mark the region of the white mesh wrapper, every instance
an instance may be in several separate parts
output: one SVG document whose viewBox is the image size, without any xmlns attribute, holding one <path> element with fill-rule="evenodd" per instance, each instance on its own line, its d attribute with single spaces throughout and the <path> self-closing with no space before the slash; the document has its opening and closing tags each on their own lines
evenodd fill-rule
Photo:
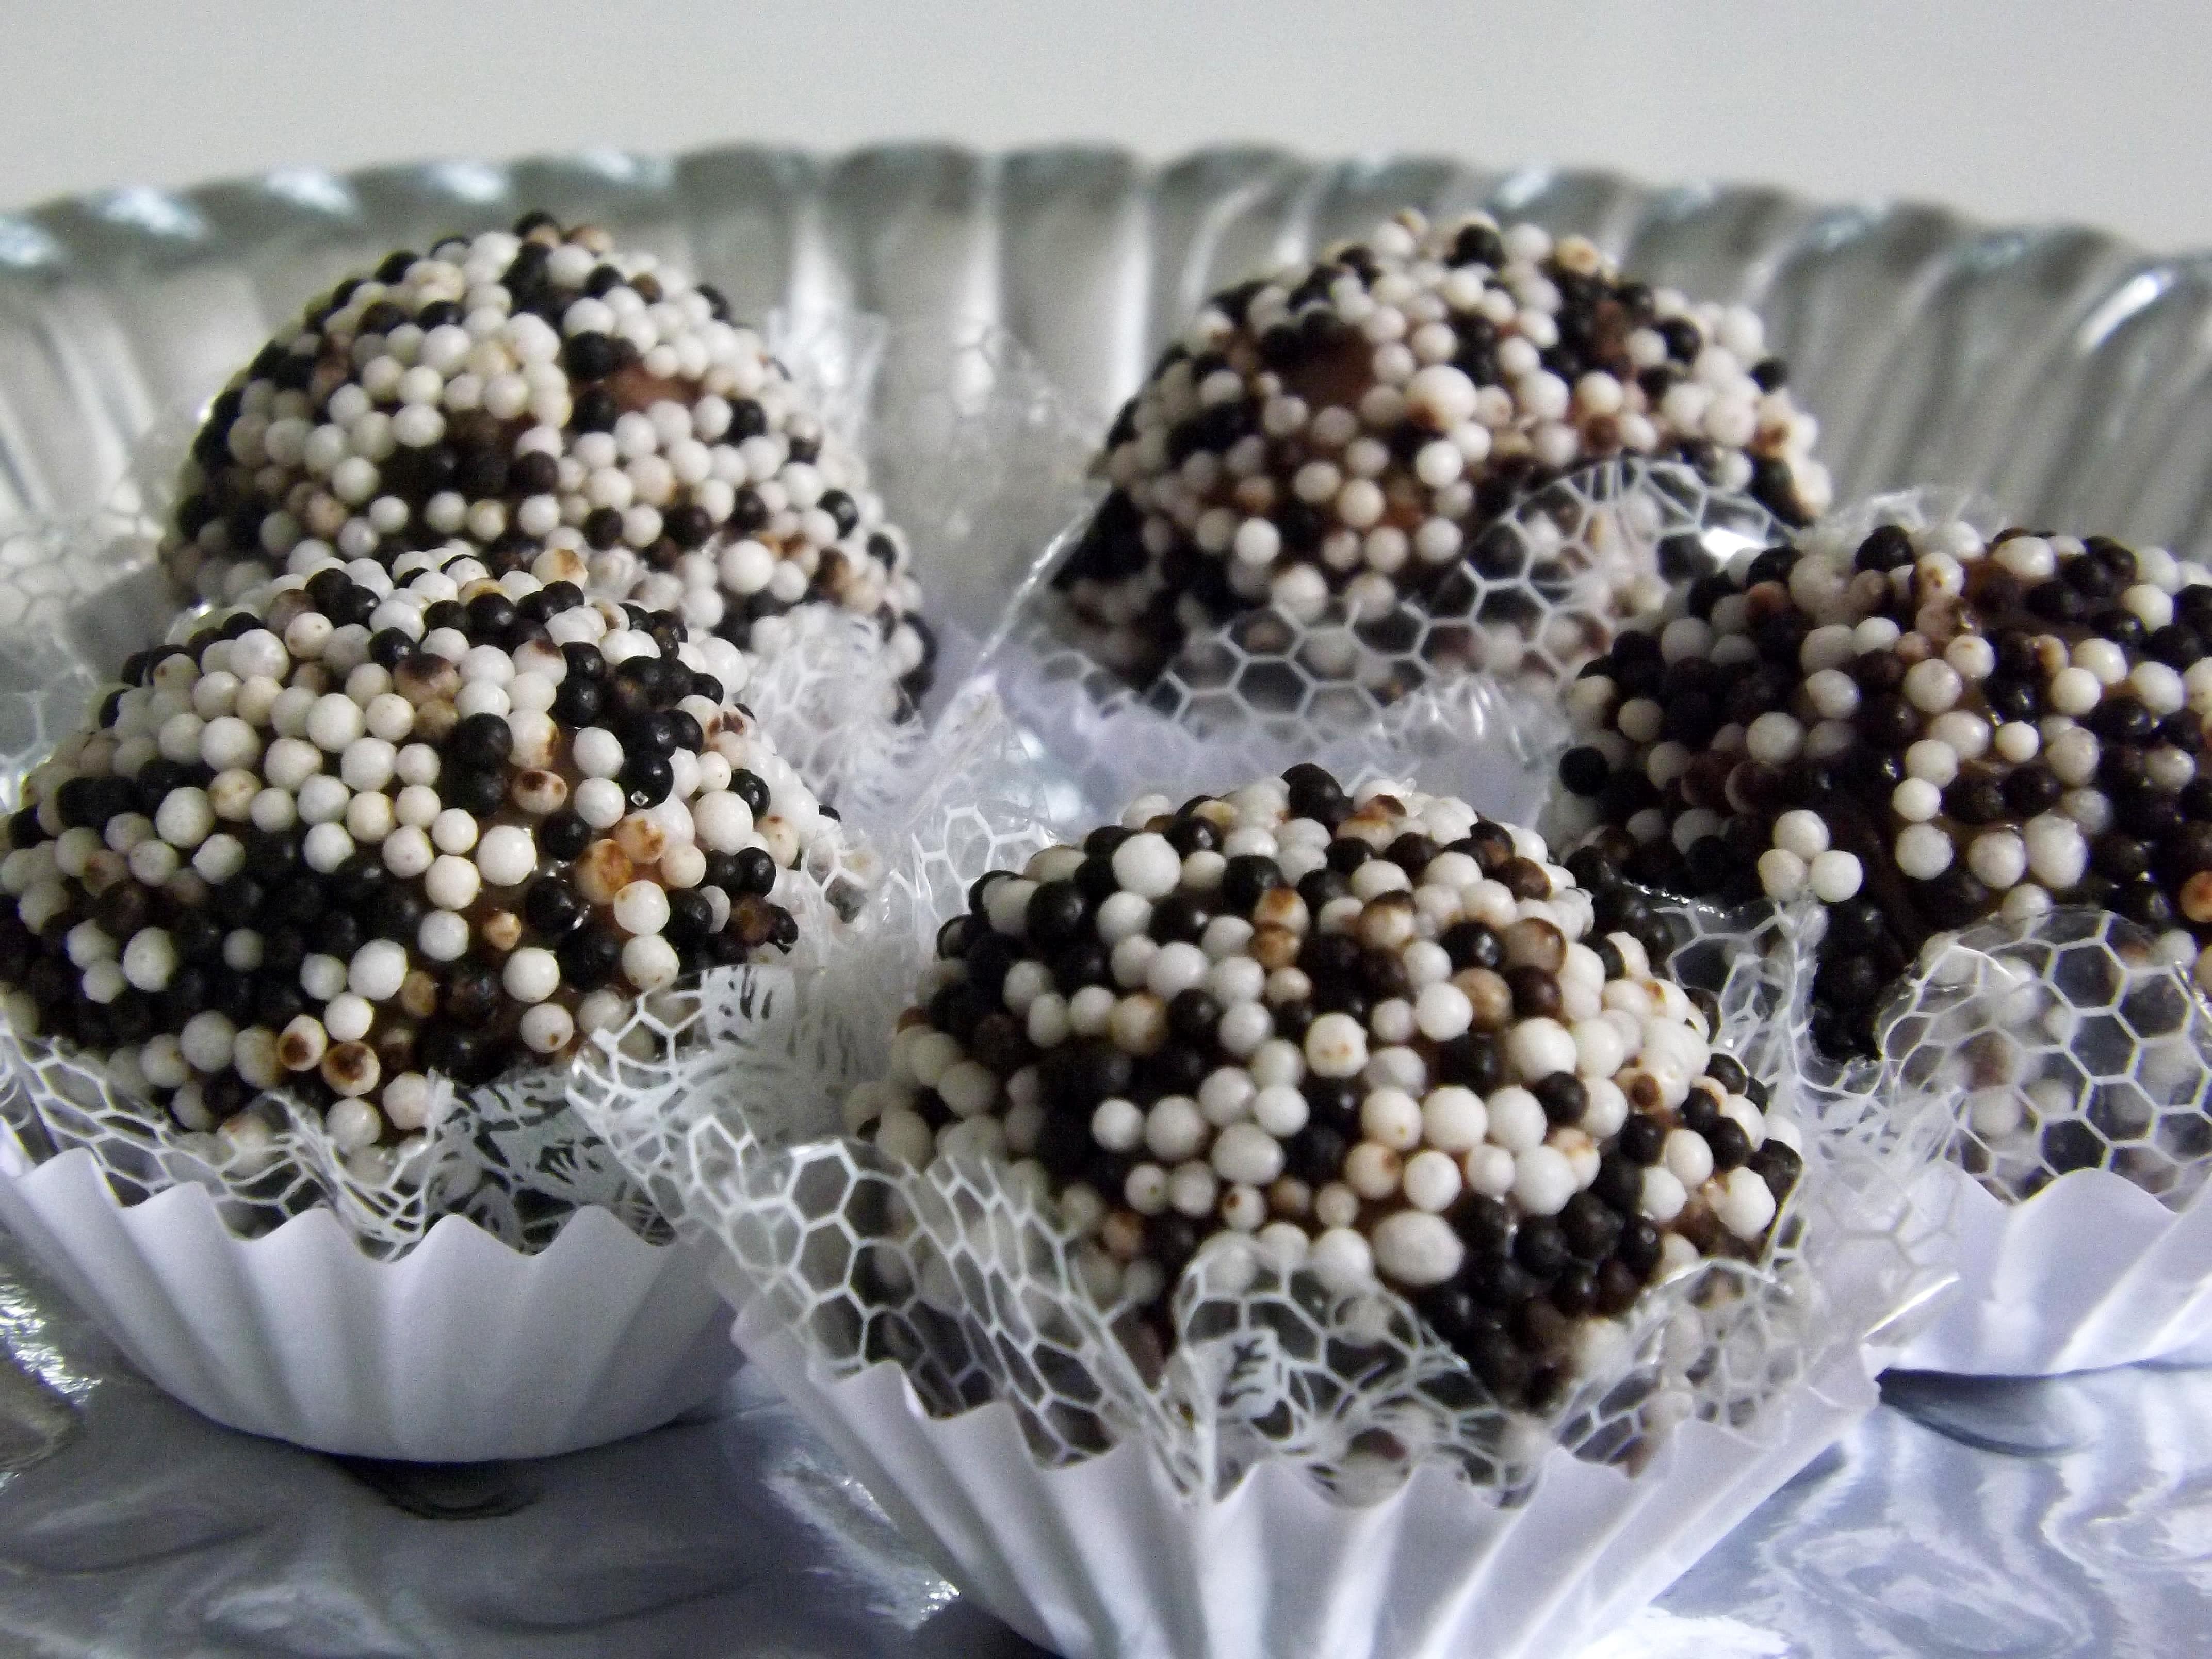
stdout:
<svg viewBox="0 0 2212 1659">
<path fill-rule="evenodd" d="M 23 775 L 84 720 L 91 694 L 130 653 L 155 641 L 177 606 L 155 558 L 160 519 L 171 505 L 167 480 L 189 440 L 193 422 L 179 412 L 160 421 L 139 446 L 130 472 L 100 507 L 85 514 L 27 518 L 0 524 L 0 787 L 11 798 Z"/>
<path fill-rule="evenodd" d="M 880 637 L 872 622 L 823 607 L 808 607 L 788 618 L 789 643 L 757 665 L 740 696 L 774 740 L 778 753 L 830 804 L 849 817 L 880 777 L 896 775 L 921 739 L 920 723 L 897 718 L 898 675 L 879 647 Z"/>
<path fill-rule="evenodd" d="M 1877 1025 L 1889 1083 L 1901 1098 L 1932 1095 L 1951 1104 L 1955 1121 L 1950 1155 L 1996 1197 L 2018 1200 L 2033 1196 L 2054 1179 L 2079 1170 L 2111 1170 L 2178 1212 L 2196 1199 L 2212 1166 L 2212 1019 L 2183 969 L 2160 958 L 2152 933 L 2104 911 L 2061 908 L 2029 922 L 1987 921 L 1932 942 L 1918 973 Z"/>
<path fill-rule="evenodd" d="M 1095 805 L 1116 805 L 1149 786 L 1275 772 L 1296 760 L 1316 760 L 1348 776 L 1419 766 L 1426 781 L 1505 820 L 1527 822 L 1543 797 L 1545 766 L 1565 732 L 1553 705 L 1557 686 L 1608 643 L 1618 621 L 1656 611 L 1669 576 L 1703 574 L 1747 546 L 1766 546 L 1784 532 L 1756 501 L 1717 490 L 1680 465 L 1613 460 L 1563 477 L 1477 532 L 1461 562 L 1433 596 L 1366 616 L 1350 594 L 1331 597 L 1309 614 L 1265 605 L 1190 639 L 1157 677 L 1139 687 L 1101 659 L 1051 582 L 1080 524 L 1046 550 L 978 664 L 1037 747 L 1072 770 Z"/>
<path fill-rule="evenodd" d="M 890 329 L 862 417 L 860 439 L 890 517 L 905 527 L 917 550 L 930 617 L 944 638 L 947 656 L 939 683 L 949 691 L 975 647 L 995 629 L 1038 553 L 1078 512 L 1091 492 L 1085 472 L 1099 434 L 1096 424 L 1070 405 L 1018 340 L 990 325 L 908 322 Z"/>
<path fill-rule="evenodd" d="M 896 1361 L 930 1414 L 950 1417 L 993 1401 L 1011 1406 L 1038 1464 L 1066 1467 L 1133 1440 L 1149 1448 L 1186 1495 L 1223 1495 L 1257 1463 L 1282 1459 L 1345 1501 L 1372 1501 L 1437 1461 L 1511 1503 L 1530 1488 L 1551 1446 L 1636 1468 L 1687 1418 L 1755 1437 L 1764 1407 L 1816 1365 L 1847 1352 L 1909 1291 L 1916 1272 L 1903 1198 L 1917 1153 L 1868 1136 L 1808 1142 L 1807 1167 L 1759 1267 L 1707 1262 L 1646 1296 L 1614 1350 L 1595 1357 L 1566 1401 L 1543 1417 L 1502 1410 L 1395 1294 L 1331 1294 L 1303 1269 L 1285 1279 L 1231 1240 L 1201 1253 L 1176 1292 L 1174 1351 L 1163 1364 L 1120 1307 L 1094 1302 L 1053 1209 L 995 1163 L 943 1160 L 918 1173 L 842 1134 L 841 1102 L 852 1085 L 883 1075 L 895 1012 L 907 1002 L 939 919 L 960 908 L 968 883 L 1044 845 L 1056 781 L 1030 763 L 985 701 L 973 698 L 922 767 L 933 798 L 917 800 L 869 941 L 837 952 L 817 974 L 744 969 L 650 1000 L 624 1032 L 603 1034 L 574 1073 L 577 1103 L 682 1231 L 720 1242 L 740 1306 L 796 1337 L 832 1377 Z"/>
<path fill-rule="evenodd" d="M 769 318 L 766 337 L 830 428 L 864 455 L 889 520 L 903 529 L 914 548 L 927 620 L 939 644 L 929 711 L 946 708 L 1036 556 L 1085 497 L 1085 468 L 1096 436 L 1012 337 L 988 324 L 890 323 L 871 314 L 837 311 Z M 871 822 L 893 808 L 923 736 L 921 722 L 899 719 L 898 675 L 866 622 L 810 606 L 785 618 L 807 650 L 780 653 L 762 665 L 745 694 L 784 757 L 851 821 Z"/>
<path fill-rule="evenodd" d="M 421 1151 L 390 1167 L 353 1161 L 331 1140 L 316 1111 L 294 1109 L 281 1095 L 264 1095 L 252 1108 L 270 1127 L 269 1138 L 248 1148 L 178 1127 L 168 1115 L 115 1087 L 95 1059 L 8 1035 L 4 1054 L 11 1073 L 3 1111 L 20 1139 L 42 1154 L 81 1147 L 91 1153 L 120 1200 L 130 1203 L 185 1182 L 208 1188 L 233 1232 L 252 1237 L 315 1206 L 329 1206 L 368 1255 L 383 1260 L 405 1254 L 442 1215 L 459 1215 L 516 1249 L 544 1249 L 577 1209 L 594 1206 L 607 1209 L 640 1236 L 658 1243 L 670 1235 L 617 1162 L 568 1109 L 561 1071 L 541 1066 L 502 1082 L 456 1094 L 441 1088 Z"/>
<path fill-rule="evenodd" d="M 2163 959 L 2150 933 L 2107 912 L 2058 909 L 2031 923 L 1987 922 L 1929 941 L 1918 970 L 1880 1017 L 1884 1091 L 1909 1109 L 1932 1101 L 1949 1127 L 1949 1200 L 1957 1210 L 1959 1285 L 1904 1358 L 1930 1368 L 2017 1376 L 2098 1368 L 2153 1358 L 2203 1363 L 2212 1346 L 2212 1018 L 2187 969 Z"/>
</svg>

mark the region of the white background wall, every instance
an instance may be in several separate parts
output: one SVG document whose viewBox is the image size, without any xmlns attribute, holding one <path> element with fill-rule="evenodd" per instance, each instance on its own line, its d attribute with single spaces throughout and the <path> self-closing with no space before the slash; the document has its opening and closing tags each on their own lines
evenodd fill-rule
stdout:
<svg viewBox="0 0 2212 1659">
<path fill-rule="evenodd" d="M 1777 182 L 1826 198 L 1899 195 L 1948 201 L 1995 221 L 2075 220 L 2101 224 L 2159 247 L 2212 242 L 2212 9 L 2194 0 L 1513 0 L 1511 4 L 1312 0 L 824 0 L 766 5 L 696 0 L 0 0 L 0 208 L 119 182 L 185 183 L 289 163 L 343 166 L 437 155 L 509 155 L 595 143 L 661 149 L 748 138 L 836 147 L 909 136 L 994 146 L 1072 138 L 1120 142 L 1158 156 L 1229 137 L 1292 143 L 1320 155 L 1412 147 L 1504 163 L 1540 161 L 1618 167 L 1656 180 L 1703 176 Z"/>
</svg>

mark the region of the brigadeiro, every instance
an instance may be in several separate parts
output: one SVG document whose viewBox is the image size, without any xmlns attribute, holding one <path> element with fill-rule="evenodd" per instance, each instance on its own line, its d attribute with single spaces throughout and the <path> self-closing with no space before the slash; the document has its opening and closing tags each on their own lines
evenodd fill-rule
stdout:
<svg viewBox="0 0 2212 1659">
<path fill-rule="evenodd" d="M 441 240 L 425 255 L 400 250 L 309 304 L 217 398 L 193 441 L 161 556 L 176 579 L 205 599 L 228 599 L 273 574 L 303 570 L 325 556 L 381 558 L 465 538 L 495 578 L 516 570 L 665 610 L 763 657 L 781 650 L 797 608 L 830 607 L 875 623 L 909 702 L 926 687 L 934 655 L 904 534 L 886 520 L 861 459 L 830 429 L 753 330 L 733 322 L 724 297 L 586 226 L 566 229 L 541 212 L 504 231 Z"/>
<path fill-rule="evenodd" d="M 185 1131 L 219 1130 L 240 1146 L 266 1140 L 269 1127 L 249 1106 L 270 1090 L 314 1109 L 358 1176 L 388 1172 L 431 1110 L 434 1073 L 469 1086 L 566 1050 L 634 1000 L 701 967 L 776 957 L 797 940 L 797 920 L 776 896 L 777 878 L 839 832 L 736 700 L 749 672 L 744 653 L 717 635 L 690 636 L 678 614 L 596 600 L 459 543 L 343 561 L 300 544 L 289 556 L 307 567 L 211 615 L 186 639 L 135 655 L 99 702 L 96 721 L 29 775 L 0 859 L 0 981 L 14 1028 L 102 1057 L 111 1079 Z"/>
<path fill-rule="evenodd" d="M 1607 887 L 1621 879 L 1674 893 L 1734 900 L 1815 900 L 1826 912 L 1811 1008 L 1814 1038 L 1831 1055 L 1871 1053 L 1876 1005 L 1932 935 L 1989 916 L 2026 923 L 2061 905 L 2109 909 L 2152 932 L 2165 958 L 2212 980 L 2212 783 L 2199 775 L 2212 687 L 2212 571 L 2160 550 L 2009 527 L 1987 538 L 1969 523 L 1947 519 L 1915 529 L 1884 523 L 1863 536 L 1824 532 L 1742 557 L 1729 570 L 1691 583 L 1648 629 L 1626 633 L 1570 687 L 1566 702 L 1581 738 L 1560 760 L 1563 814 L 1579 845 L 1569 863 L 1587 885 Z M 1626 890 L 1600 902 L 1640 908 Z"/>
<path fill-rule="evenodd" d="M 1816 423 L 1795 407 L 1758 315 L 1744 307 L 1701 303 L 1624 276 L 1591 241 L 1475 214 L 1433 223 L 1409 209 L 1367 238 L 1214 295 L 1115 420 L 1099 465 L 1112 488 L 1056 575 L 1088 646 L 1104 662 L 1141 681 L 1173 659 L 1185 641 L 1263 608 L 1303 627 L 1339 603 L 1353 621 L 1385 633 L 1410 615 L 1449 615 L 1518 636 L 1530 627 L 1534 599 L 1555 605 L 1573 588 L 1573 573 L 1531 564 L 1518 544 L 1488 549 L 1482 529 L 1551 480 L 1604 459 L 1686 462 L 1717 487 L 1749 495 L 1790 524 L 1824 511 L 1831 491 L 1826 471 L 1808 457 Z M 1605 611 L 1651 609 L 1664 593 L 1656 568 L 1606 571 Z"/>
<path fill-rule="evenodd" d="M 1635 937 L 1593 929 L 1590 902 L 1532 833 L 1486 821 L 1461 801 L 1377 786 L 1351 795 L 1317 765 L 1215 798 L 1140 799 L 1114 825 L 975 882 L 967 911 L 948 922 L 892 1046 L 890 1076 L 851 1095 L 847 1127 L 905 1164 L 1000 1156 L 1053 1196 L 1101 1304 L 1138 1309 L 1157 1341 L 1170 1340 L 1170 1296 L 1182 1268 L 1215 1237 L 1235 1233 L 1341 1291 L 1380 1283 L 1405 1295 L 1504 1403 L 1540 1407 L 1625 1352 L 1625 1316 L 1646 1286 L 1710 1256 L 1759 1261 L 1801 1170 L 1795 1127 L 1766 1113 L 1764 1088 L 1711 1043 L 1708 1013 L 1651 965 Z"/>
</svg>

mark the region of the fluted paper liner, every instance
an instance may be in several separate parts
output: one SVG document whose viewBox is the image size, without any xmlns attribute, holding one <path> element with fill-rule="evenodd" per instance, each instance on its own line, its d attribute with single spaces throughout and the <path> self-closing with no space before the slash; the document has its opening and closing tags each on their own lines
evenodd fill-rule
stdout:
<svg viewBox="0 0 2212 1659">
<path fill-rule="evenodd" d="M 2017 1376 L 2048 1375 L 2156 1360 L 2212 1364 L 2212 1206 L 2201 1194 L 2178 1213 L 2123 1176 L 2101 1169 L 2070 1171 L 2023 1203 L 2006 1204 L 1953 1166 L 1931 1172 L 1948 1190 L 1942 1200 L 1955 1206 L 1958 1280 L 1936 1307 L 1933 1321 L 1897 1357 L 1904 1366 L 1963 1374 Z"/>
<path fill-rule="evenodd" d="M 1334 1502 L 1286 1461 L 1262 1462 L 1220 1498 L 1189 1500 L 1139 1443 L 1059 1469 L 1038 1467 L 1009 1407 L 995 1402 L 951 1419 L 928 1416 L 898 1366 L 885 1362 L 847 1378 L 830 1378 L 787 1328 L 755 1310 L 738 1321 L 738 1341 L 942 1571 L 1024 1636 L 1071 1659 L 1553 1659 L 1625 1621 L 1873 1407 L 1877 1395 L 1857 1353 L 1845 1351 L 1778 1401 L 1757 1441 L 1697 1421 L 1684 1423 L 1638 1475 L 1552 1451 L 1527 1502 L 1511 1509 L 1437 1464 L 1424 1465 L 1390 1498 L 1359 1507 Z"/>
<path fill-rule="evenodd" d="M 685 1243 L 649 1244 L 602 1207 L 578 1209 L 548 1248 L 526 1255 L 458 1216 L 438 1220 L 410 1253 L 393 1261 L 371 1259 L 327 1206 L 312 1208 L 254 1239 L 231 1231 L 206 1189 L 186 1182 L 124 1206 L 88 1152 L 79 1147 L 33 1164 L 11 1129 L 0 1125 L 0 1217 L 151 1380 L 204 1414 L 229 1426 L 335 1453 L 422 1461 L 475 1461 L 544 1455 L 594 1445 L 659 1425 L 711 1395 L 736 1368 L 725 1307 L 708 1280 L 702 1255 Z"/>
</svg>

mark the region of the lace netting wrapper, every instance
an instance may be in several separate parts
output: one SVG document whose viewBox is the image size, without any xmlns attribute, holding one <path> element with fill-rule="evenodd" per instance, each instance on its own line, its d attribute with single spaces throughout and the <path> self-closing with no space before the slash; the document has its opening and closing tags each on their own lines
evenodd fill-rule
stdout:
<svg viewBox="0 0 2212 1659">
<path fill-rule="evenodd" d="M 25 517 L 0 523 L 0 789 L 10 799 L 25 773 L 83 720 L 96 686 L 131 652 L 152 641 L 179 605 L 155 558 L 161 516 L 174 505 L 170 477 L 189 442 L 194 422 L 182 412 L 160 419 L 135 450 L 131 468 L 99 507 L 83 513 Z"/>
<path fill-rule="evenodd" d="M 938 652 L 934 690 L 923 703 L 934 714 L 948 707 L 1036 554 L 1083 501 L 1096 425 L 1070 406 L 1018 341 L 991 324 L 897 323 L 854 311 L 797 314 L 775 312 L 765 325 L 770 346 L 834 432 L 866 459 L 872 483 L 915 547 Z M 900 678 L 866 620 L 805 606 L 785 620 L 807 649 L 778 653 L 761 664 L 745 695 L 785 758 L 852 823 L 873 823 L 898 811 L 924 737 L 924 722 L 900 717 Z"/>
<path fill-rule="evenodd" d="M 1086 474 L 1104 424 L 1072 405 L 1021 343 L 1000 328 L 977 322 L 939 326 L 916 322 L 891 326 L 864 414 L 861 441 L 888 514 L 908 530 L 925 570 L 930 614 L 940 634 L 939 703 L 948 702 L 1045 548 L 1095 493 Z"/>
<path fill-rule="evenodd" d="M 317 1113 L 268 1093 L 249 1107 L 271 1128 L 267 1139 L 245 1149 L 213 1133 L 187 1131 L 109 1081 L 95 1059 L 10 1034 L 3 1041 L 9 1084 L 0 1109 L 27 1149 L 40 1158 L 81 1146 L 93 1156 L 120 1202 L 128 1204 L 187 1182 L 210 1189 L 229 1230 L 242 1237 L 256 1237 L 313 1206 L 328 1206 L 369 1256 L 391 1260 L 404 1254 L 444 1215 L 461 1216 L 517 1250 L 544 1249 L 578 1209 L 602 1206 L 647 1242 L 665 1243 L 671 1231 L 605 1146 L 569 1111 L 561 1069 L 542 1066 L 498 1084 L 458 1091 L 441 1085 L 420 1149 L 390 1170 L 364 1170 L 330 1139 Z"/>
<path fill-rule="evenodd" d="M 1419 767 L 1425 781 L 1508 821 L 1528 822 L 1542 798 L 1544 770 L 1565 738 L 1555 706 L 1559 685 L 1607 645 L 1621 620 L 1656 611 L 1669 582 L 1713 571 L 1740 550 L 1782 539 L 1783 527 L 1755 501 L 1720 491 L 1681 465 L 1613 460 L 1575 472 L 1540 490 L 1476 533 L 1462 559 L 1428 598 L 1364 616 L 1347 595 L 1333 596 L 1309 616 L 1266 605 L 1189 639 L 1162 671 L 1139 686 L 1113 665 L 1062 600 L 1051 579 L 1082 526 L 1067 532 L 1039 559 L 979 664 L 1038 747 L 1073 770 L 1094 801 L 1119 803 L 1146 787 L 1186 777 L 1259 775 L 1304 759 L 1354 772 Z"/>
<path fill-rule="evenodd" d="M 1931 941 L 1917 971 L 1877 1018 L 1885 1085 L 1899 1099 L 1934 1098 L 1948 1107 L 1949 1156 L 1990 1194 L 2009 1202 L 2031 1198 L 2057 1178 L 2077 1170 L 2106 1170 L 2123 1176 L 2177 1212 L 2197 1199 L 2212 1172 L 2212 1013 L 2192 986 L 2188 969 L 2162 957 L 2155 933 L 2106 911 L 2063 908 L 2028 921 L 1989 921 Z"/>
<path fill-rule="evenodd" d="M 844 1134 L 841 1105 L 852 1085 L 883 1075 L 894 1020 L 929 955 L 936 923 L 986 869 L 1016 866 L 1043 845 L 1066 781 L 1027 761 L 1024 736 L 973 695 L 924 768 L 930 779 L 867 928 L 814 972 L 738 969 L 647 1000 L 625 1030 L 601 1033 L 572 1073 L 577 1106 L 681 1231 L 719 1243 L 726 1292 L 795 1335 L 833 1378 L 895 1361 L 933 1416 L 1006 1401 L 1041 1466 L 1069 1465 L 1133 1439 L 1149 1447 L 1186 1495 L 1222 1494 L 1260 1459 L 1285 1458 L 1346 1501 L 1379 1499 L 1421 1463 L 1440 1459 L 1510 1504 L 1526 1496 L 1553 1448 L 1636 1470 L 1674 1425 L 1693 1417 L 1755 1437 L 1765 1404 L 1860 1340 L 1916 1292 L 1929 1270 L 1924 1241 L 1911 1236 L 1905 1192 L 1935 1137 L 1911 1149 L 1893 1135 L 1807 1136 L 1807 1169 L 1757 1265 L 1708 1261 L 1650 1292 L 1563 1401 L 1541 1415 L 1503 1409 L 1404 1300 L 1382 1288 L 1345 1295 L 1224 1237 L 1200 1252 L 1176 1288 L 1170 1352 L 1151 1346 L 1125 1307 L 1094 1300 L 1048 1198 L 994 1161 L 941 1159 L 919 1172 Z M 1723 965 L 1750 986 L 1760 969 Z"/>
<path fill-rule="evenodd" d="M 1810 1000 L 1826 915 L 1816 903 L 1747 911 L 1720 933 L 1698 936 L 1676 908 L 1677 977 L 1720 991 L 1724 1004 L 1765 1020 L 1760 1054 L 1824 1143 L 1842 1139 L 1906 1159 L 1934 1151 L 1907 1231 L 1928 1241 L 1959 1289 L 1893 1329 L 1905 1365 L 1980 1374 L 2040 1375 L 2201 1353 L 2211 1310 L 2203 1280 L 2212 1157 L 2212 1015 L 2188 965 L 2165 956 L 2156 933 L 2106 910 L 2067 907 L 2025 921 L 1990 920 L 1931 939 L 1875 1013 L 1879 1056 L 1836 1061 L 1811 1042 Z"/>
<path fill-rule="evenodd" d="M 1875 1020 L 1880 1057 L 1829 1058 L 1812 1041 L 1810 1012 L 1826 915 L 1817 902 L 1759 903 L 1734 911 L 1648 893 L 1677 939 L 1668 968 L 1678 981 L 1715 995 L 1725 1029 L 1742 1033 L 1738 1056 L 1821 1129 L 1869 1148 L 1895 1143 L 1916 1158 L 1932 1146 L 2003 1202 L 2023 1201 L 2073 1170 L 2105 1170 L 2123 1176 L 2175 1212 L 2191 1205 L 2212 1176 L 2212 1010 L 2191 981 L 2191 966 L 2163 954 L 2158 933 L 2106 910 L 2064 907 L 2023 921 L 1991 919 L 1931 939 L 1917 964 L 1892 986 Z"/>
</svg>

